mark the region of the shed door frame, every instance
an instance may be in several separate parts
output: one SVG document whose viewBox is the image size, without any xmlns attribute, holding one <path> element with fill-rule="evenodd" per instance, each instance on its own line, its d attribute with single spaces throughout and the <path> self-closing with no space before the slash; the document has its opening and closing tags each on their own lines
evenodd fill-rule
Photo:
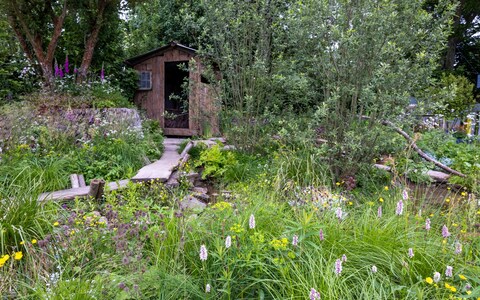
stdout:
<svg viewBox="0 0 480 300">
<path fill-rule="evenodd" d="M 164 66 L 163 87 L 164 128 L 179 129 L 190 129 L 191 106 L 190 103 L 190 89 L 188 85 L 186 92 L 184 89 L 185 80 L 189 86 L 190 76 L 190 72 L 181 69 L 179 65 L 184 64 L 188 67 L 189 61 L 185 60 L 179 61 L 163 61 Z"/>
</svg>

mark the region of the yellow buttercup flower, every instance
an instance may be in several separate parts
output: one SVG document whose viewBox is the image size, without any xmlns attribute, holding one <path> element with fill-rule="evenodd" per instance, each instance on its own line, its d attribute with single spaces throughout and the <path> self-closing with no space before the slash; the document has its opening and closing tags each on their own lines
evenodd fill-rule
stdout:
<svg viewBox="0 0 480 300">
<path fill-rule="evenodd" d="M 469 295 L 473 292 L 469 290 L 465 292 L 468 294 L 466 295 Z"/>
<path fill-rule="evenodd" d="M 468 194 L 466 192 L 462 192 L 461 194 L 462 196 L 466 196 Z"/>
<path fill-rule="evenodd" d="M 385 191 L 388 191 L 389 189 L 388 185 L 387 187 L 386 185 L 384 188 Z"/>
<path fill-rule="evenodd" d="M 23 256 L 23 253 L 20 251 L 16 252 L 15 251 L 14 258 L 16 260 L 21 260 Z"/>
<path fill-rule="evenodd" d="M 53 226 L 59 226 L 59 222 L 55 222 L 54 221 Z"/>
<path fill-rule="evenodd" d="M 21 240 L 20 245 L 24 245 L 25 243 L 26 242 L 22 241 Z"/>
<path fill-rule="evenodd" d="M 447 198 L 446 197 L 445 202 L 449 203 L 451 201 L 449 200 L 451 199 Z"/>
<path fill-rule="evenodd" d="M 429 284 L 433 284 L 433 279 L 430 277 L 428 277 L 424 280 Z"/>
<path fill-rule="evenodd" d="M 383 198 L 379 198 L 379 202 L 383 203 L 384 201 L 384 199 Z"/>
<path fill-rule="evenodd" d="M 34 244 L 38 243 L 37 242 L 37 240 L 36 239 L 32 239 L 31 243 Z"/>
<path fill-rule="evenodd" d="M 464 275 L 460 274 L 459 277 L 461 280 L 466 280 L 467 279 Z"/>
</svg>

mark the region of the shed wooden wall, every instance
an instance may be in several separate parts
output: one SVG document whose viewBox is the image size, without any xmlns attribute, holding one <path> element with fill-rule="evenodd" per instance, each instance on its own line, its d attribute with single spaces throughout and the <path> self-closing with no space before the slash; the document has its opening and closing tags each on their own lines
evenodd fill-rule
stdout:
<svg viewBox="0 0 480 300">
<path fill-rule="evenodd" d="M 172 135 L 191 136 L 204 134 L 203 129 L 207 126 L 213 135 L 219 134 L 218 113 L 217 105 L 215 103 L 213 91 L 209 85 L 201 82 L 201 76 L 202 66 L 198 59 L 191 54 L 175 48 L 173 48 L 163 53 L 150 58 L 134 66 L 137 71 L 152 71 L 152 89 L 144 91 L 139 89 L 135 94 L 134 100 L 136 104 L 146 111 L 148 117 L 152 119 L 158 120 L 166 135 Z M 164 70 L 165 62 L 173 62 L 177 61 L 190 61 L 189 65 L 190 69 L 195 64 L 194 72 L 190 72 L 189 77 L 190 84 L 189 85 L 189 128 L 165 128 L 163 115 L 164 111 L 164 89 L 165 75 Z"/>
</svg>

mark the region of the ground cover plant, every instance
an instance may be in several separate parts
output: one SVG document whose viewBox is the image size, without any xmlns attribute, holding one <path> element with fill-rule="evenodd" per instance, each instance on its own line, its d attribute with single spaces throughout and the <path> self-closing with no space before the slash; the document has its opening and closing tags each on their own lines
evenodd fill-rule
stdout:
<svg viewBox="0 0 480 300">
<path fill-rule="evenodd" d="M 161 184 L 131 184 L 126 190 L 107 192 L 103 203 L 81 200 L 63 204 L 49 203 L 42 205 L 26 200 L 19 203 L 3 199 L 2 208 L 9 208 L 9 219 L 2 219 L 1 273 L 3 280 L 0 289 L 5 298 L 62 299 L 76 297 L 80 299 L 245 299 L 249 298 L 280 299 L 421 299 L 480 298 L 480 239 L 477 225 L 480 221 L 480 210 L 474 194 L 463 192 L 454 200 L 438 204 L 416 199 L 402 186 L 377 183 L 370 193 L 346 193 L 346 182 L 338 182 L 332 189 L 321 185 L 306 185 L 288 176 L 281 168 L 291 157 L 280 155 L 268 158 L 238 153 L 225 153 L 218 156 L 235 157 L 235 163 L 226 165 L 223 173 L 210 173 L 219 185 L 226 181 L 231 193 L 219 196 L 201 213 L 181 209 L 177 203 L 188 194 L 188 182 L 183 180 L 179 188 L 167 189 Z M 232 176 L 232 169 L 248 169 L 253 171 L 241 177 Z M 27 208 L 32 218 L 12 226 Z M 210 152 L 216 151 L 202 148 L 198 155 L 198 162 Z"/>
</svg>

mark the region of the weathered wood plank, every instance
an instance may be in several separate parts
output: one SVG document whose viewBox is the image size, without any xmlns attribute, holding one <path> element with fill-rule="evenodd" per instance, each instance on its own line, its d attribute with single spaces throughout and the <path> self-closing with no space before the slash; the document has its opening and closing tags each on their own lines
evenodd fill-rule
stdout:
<svg viewBox="0 0 480 300">
<path fill-rule="evenodd" d="M 140 169 L 136 175 L 132 179 L 133 182 L 141 182 L 155 180 L 153 181 L 165 182 L 169 179 L 173 171 L 178 165 L 181 158 L 177 151 L 179 144 L 183 141 L 180 139 L 168 139 L 168 138 L 164 140 L 164 152 L 161 158 L 157 161 Z"/>
<path fill-rule="evenodd" d="M 39 201 L 54 200 L 72 200 L 78 197 L 82 198 L 87 197 L 90 190 L 90 186 L 83 187 L 75 188 L 51 192 L 47 192 L 40 195 L 38 199 Z M 110 190 L 115 190 L 126 187 L 130 180 L 126 179 L 127 180 L 121 180 L 117 182 L 111 182 L 107 184 Z"/>
</svg>

